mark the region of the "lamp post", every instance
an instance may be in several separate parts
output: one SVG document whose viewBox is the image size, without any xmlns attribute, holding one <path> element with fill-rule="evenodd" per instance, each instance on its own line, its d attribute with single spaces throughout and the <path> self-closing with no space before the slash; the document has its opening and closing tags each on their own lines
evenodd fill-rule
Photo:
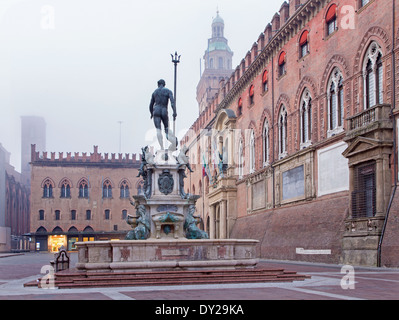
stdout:
<svg viewBox="0 0 399 320">
<path fill-rule="evenodd" d="M 180 55 L 176 54 L 178 53 L 176 51 L 175 54 L 171 54 L 172 59 L 172 63 L 174 63 L 174 95 L 175 109 L 176 107 L 176 90 L 177 72 L 177 65 L 180 61 Z M 175 118 L 173 121 L 173 134 L 175 137 Z"/>
</svg>

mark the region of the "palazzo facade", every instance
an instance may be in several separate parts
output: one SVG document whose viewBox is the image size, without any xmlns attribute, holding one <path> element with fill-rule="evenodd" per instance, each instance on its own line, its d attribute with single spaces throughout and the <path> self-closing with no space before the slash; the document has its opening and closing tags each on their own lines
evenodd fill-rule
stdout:
<svg viewBox="0 0 399 320">
<path fill-rule="evenodd" d="M 31 207 L 30 222 L 31 250 L 56 252 L 62 244 L 68 250 L 75 250 L 74 243 L 78 241 L 107 240 L 124 239 L 126 234 L 131 228 L 126 222 L 127 214 L 135 215 L 135 210 L 130 201 L 132 195 L 142 192 L 143 181 L 137 177 L 140 161 L 136 159 L 136 154 L 104 154 L 98 153 L 98 147 L 94 146 L 94 153 L 73 153 L 59 154 L 35 151 L 36 146 L 32 144 L 31 167 Z"/>
<path fill-rule="evenodd" d="M 197 211 L 201 214 L 211 238 L 253 238 L 259 240 L 258 253 L 263 258 L 381 266 L 399 266 L 399 247 L 395 241 L 399 234 L 399 195 L 396 191 L 398 176 L 397 142 L 399 89 L 399 0 L 298 0 L 284 3 L 230 76 L 219 78 L 219 89 L 207 105 L 200 105 L 200 115 L 180 143 L 190 147 L 190 157 L 195 169 L 191 176 L 191 191 L 203 196 L 197 203 Z M 304 254 L 307 250 L 320 250 L 324 254 Z M 201 87 L 206 79 L 201 78 Z"/>
</svg>

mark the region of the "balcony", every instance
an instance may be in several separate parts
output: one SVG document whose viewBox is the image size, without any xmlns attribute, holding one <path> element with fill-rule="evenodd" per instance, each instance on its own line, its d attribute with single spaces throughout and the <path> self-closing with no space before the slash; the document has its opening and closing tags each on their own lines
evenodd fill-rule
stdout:
<svg viewBox="0 0 399 320">
<path fill-rule="evenodd" d="M 374 132 L 386 129 L 392 130 L 392 121 L 390 117 L 390 113 L 391 105 L 387 104 L 378 104 L 361 112 L 351 117 L 347 118 L 348 124 L 348 130 L 344 141 L 352 140 L 358 136 L 366 136 L 376 138 L 376 139 L 384 137 L 380 136 L 375 136 Z"/>
</svg>

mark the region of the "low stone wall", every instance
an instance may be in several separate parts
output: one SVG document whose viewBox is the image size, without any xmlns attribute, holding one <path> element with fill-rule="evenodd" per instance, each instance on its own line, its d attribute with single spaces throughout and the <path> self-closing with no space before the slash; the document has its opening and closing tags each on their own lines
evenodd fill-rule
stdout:
<svg viewBox="0 0 399 320">
<path fill-rule="evenodd" d="M 210 239 L 190 240 L 186 239 L 170 240 L 156 240 L 151 239 L 147 240 L 96 241 L 88 242 L 77 242 L 76 245 L 78 249 L 78 262 L 75 267 L 79 270 L 94 271 L 131 271 L 170 270 L 183 269 L 187 270 L 194 269 L 243 268 L 256 266 L 258 261 L 255 248 L 259 241 L 248 239 L 241 240 L 235 239 Z"/>
</svg>

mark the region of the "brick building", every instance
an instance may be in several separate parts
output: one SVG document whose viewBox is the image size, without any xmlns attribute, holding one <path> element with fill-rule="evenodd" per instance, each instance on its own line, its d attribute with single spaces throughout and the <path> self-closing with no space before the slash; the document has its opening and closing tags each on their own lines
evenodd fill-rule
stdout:
<svg viewBox="0 0 399 320">
<path fill-rule="evenodd" d="M 29 231 L 29 213 L 30 207 L 29 190 L 30 189 L 23 184 L 23 179 L 20 173 L 16 171 L 14 167 L 10 163 L 10 153 L 0 145 L 0 252 L 8 252 L 12 250 L 28 250 L 28 238 L 23 235 Z"/>
<path fill-rule="evenodd" d="M 85 153 L 59 153 L 57 158 L 53 151 L 48 158 L 47 152 L 36 152 L 36 146 L 32 144 L 31 161 L 31 209 L 30 228 L 32 239 L 32 250 L 57 251 L 62 244 L 69 250 L 74 250 L 74 242 L 79 241 L 123 239 L 130 227 L 125 220 L 128 214 L 133 215 L 135 211 L 130 201 L 132 195 L 141 192 L 142 180 L 136 177 L 140 163 L 136 158 L 136 154 L 105 154 L 98 153 L 98 147 L 94 145 L 94 152 L 89 154 Z"/>
<path fill-rule="evenodd" d="M 211 238 L 254 238 L 259 240 L 258 252 L 263 258 L 369 265 L 399 266 L 399 248 L 397 244 L 399 214 L 395 205 L 399 200 L 399 195 L 396 191 L 398 162 L 397 151 L 397 126 L 399 91 L 399 0 L 297 0 L 284 3 L 241 62 L 228 77 L 219 82 L 219 89 L 206 107 L 200 106 L 200 114 L 181 143 L 190 146 L 190 158 L 196 170 L 191 175 L 191 191 L 204 196 L 197 204 L 197 210 L 202 216 Z M 304 254 L 307 249 L 319 249 L 331 254 Z"/>
</svg>

